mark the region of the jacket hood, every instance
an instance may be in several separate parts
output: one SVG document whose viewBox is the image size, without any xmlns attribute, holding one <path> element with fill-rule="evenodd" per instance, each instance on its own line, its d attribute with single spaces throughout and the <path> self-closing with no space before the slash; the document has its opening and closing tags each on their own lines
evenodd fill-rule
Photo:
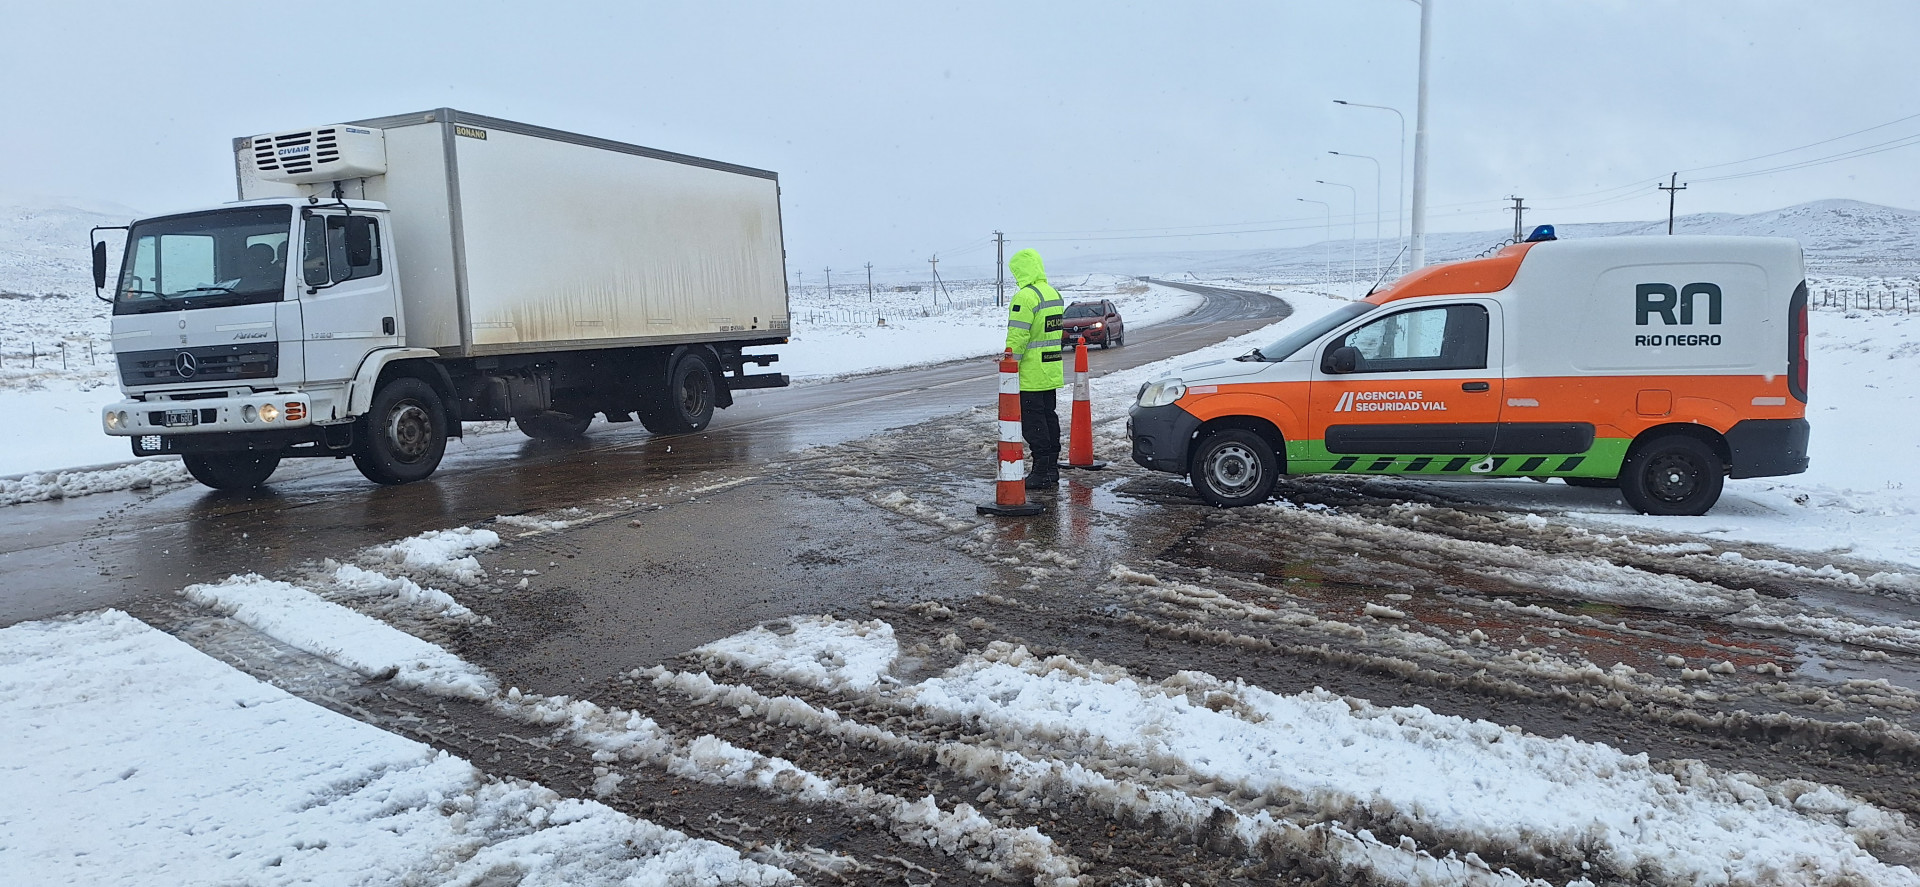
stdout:
<svg viewBox="0 0 1920 887">
<path fill-rule="evenodd" d="M 1046 279 L 1041 257 L 1034 249 L 1026 248 L 1018 251 L 1009 259 L 1008 266 L 1019 286 L 1024 287 Z"/>
</svg>

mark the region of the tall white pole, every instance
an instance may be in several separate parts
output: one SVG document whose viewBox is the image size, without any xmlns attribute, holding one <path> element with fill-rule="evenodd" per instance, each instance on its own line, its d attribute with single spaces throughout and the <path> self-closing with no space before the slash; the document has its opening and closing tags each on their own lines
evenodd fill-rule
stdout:
<svg viewBox="0 0 1920 887">
<path fill-rule="evenodd" d="M 1435 0 L 1420 0 L 1421 11 L 1418 71 L 1418 92 L 1416 113 L 1411 230 L 1410 267 L 1417 270 L 1426 264 L 1425 249 L 1426 176 L 1428 149 L 1428 80 L 1432 13 Z"/>
<path fill-rule="evenodd" d="M 1392 107 L 1349 102 L 1342 100 L 1334 100 L 1335 103 L 1352 107 L 1391 111 L 1397 117 L 1399 129 L 1399 152 L 1396 170 L 1397 191 L 1396 212 L 1396 242 L 1397 246 L 1406 236 L 1406 160 L 1406 124 L 1403 113 Z M 1402 257 L 1396 255 L 1396 268 Z"/>
<path fill-rule="evenodd" d="M 1365 155 L 1349 154 L 1336 151 L 1328 151 L 1333 155 L 1366 160 L 1370 162 L 1375 166 L 1376 174 L 1376 210 L 1375 214 L 1376 230 L 1372 249 L 1374 260 L 1374 276 L 1377 280 L 1381 275 L 1379 259 L 1382 217 L 1381 200 L 1381 190 L 1382 176 L 1381 165 L 1376 158 Z"/>
</svg>

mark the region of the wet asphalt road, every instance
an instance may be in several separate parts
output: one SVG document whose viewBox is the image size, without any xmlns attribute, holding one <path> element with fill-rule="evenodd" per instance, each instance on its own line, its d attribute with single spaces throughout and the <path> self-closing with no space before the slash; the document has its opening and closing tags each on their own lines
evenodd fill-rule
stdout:
<svg viewBox="0 0 1920 887">
<path fill-rule="evenodd" d="M 671 484 L 682 476 L 718 469 L 749 472 L 779 456 L 809 447 L 848 441 L 990 403 L 995 389 L 992 362 L 973 360 L 743 394 L 701 434 L 656 437 L 637 425 L 596 424 L 585 441 L 567 446 L 534 442 L 514 431 L 473 436 L 454 443 L 437 475 L 426 482 L 384 489 L 368 482 L 345 460 L 290 461 L 264 489 L 247 494 L 213 492 L 196 485 L 159 492 L 123 492 L 8 507 L 0 524 L 0 625 L 126 603 L 144 595 L 168 595 L 183 586 L 247 572 L 273 575 L 316 560 L 433 529 L 469 524 L 497 515 L 554 510 L 587 498 L 620 497 Z M 1291 308 L 1271 295 L 1186 284 L 1167 283 L 1206 296 L 1200 308 L 1174 321 L 1138 330 L 1123 349 L 1090 352 L 1090 366 L 1095 376 L 1182 354 L 1283 318 Z M 683 533 L 632 534 L 623 545 L 661 548 L 664 563 L 691 540 Z M 765 522 L 765 511 L 714 517 L 705 539 L 729 532 L 726 525 Z"/>
</svg>

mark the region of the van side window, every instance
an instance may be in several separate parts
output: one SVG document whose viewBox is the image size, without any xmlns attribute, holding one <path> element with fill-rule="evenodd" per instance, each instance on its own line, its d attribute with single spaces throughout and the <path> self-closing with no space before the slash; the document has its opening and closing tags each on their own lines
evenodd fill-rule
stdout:
<svg viewBox="0 0 1920 887">
<path fill-rule="evenodd" d="M 1360 353 L 1355 373 L 1481 369 L 1487 367 L 1488 311 L 1481 305 L 1451 305 L 1399 312 L 1376 320 L 1331 343 L 1329 350 L 1350 345 Z"/>
</svg>

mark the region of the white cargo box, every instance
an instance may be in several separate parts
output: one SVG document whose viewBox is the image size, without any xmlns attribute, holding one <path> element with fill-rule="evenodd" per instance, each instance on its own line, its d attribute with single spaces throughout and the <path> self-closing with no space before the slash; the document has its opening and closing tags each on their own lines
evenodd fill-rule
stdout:
<svg viewBox="0 0 1920 887">
<path fill-rule="evenodd" d="M 771 172 L 445 109 L 355 122 L 350 125 L 379 132 L 384 139 L 384 173 L 337 181 L 290 183 L 257 167 L 256 136 L 234 140 L 240 199 L 288 196 L 346 197 L 384 202 L 391 212 L 408 345 L 463 356 L 674 343 L 785 339 L 789 321 L 777 175 Z"/>
</svg>

